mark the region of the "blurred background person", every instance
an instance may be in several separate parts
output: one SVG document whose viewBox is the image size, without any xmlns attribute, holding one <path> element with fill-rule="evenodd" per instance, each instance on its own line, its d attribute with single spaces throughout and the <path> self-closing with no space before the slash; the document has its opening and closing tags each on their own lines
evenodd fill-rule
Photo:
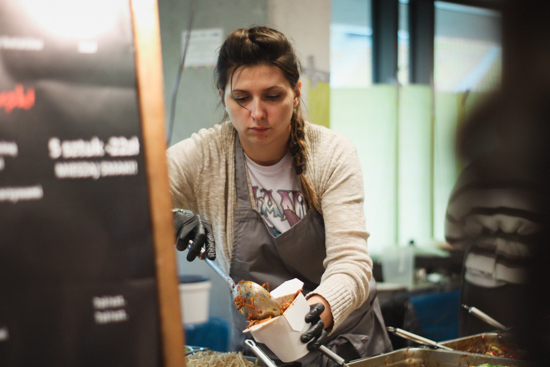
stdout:
<svg viewBox="0 0 550 367">
<path fill-rule="evenodd" d="M 460 243 L 467 248 L 465 267 L 465 297 L 472 282 L 486 280 L 493 290 L 476 294 L 485 298 L 483 305 L 488 308 L 493 304 L 493 309 L 482 310 L 506 322 L 517 342 L 532 353 L 532 357 L 543 365 L 547 364 L 546 352 L 550 346 L 550 302 L 546 294 L 550 283 L 549 211 L 550 145 L 550 28 L 547 22 L 550 6 L 546 1 L 506 1 L 503 14 L 503 73 L 501 90 L 480 107 L 460 129 L 457 138 L 457 155 L 467 167 L 449 201 L 448 236 L 451 242 Z M 496 303 L 512 308 L 506 315 L 498 313 Z M 489 278 L 484 277 L 483 270 L 490 261 L 494 265 Z M 494 298 L 498 288 L 508 290 L 504 298 Z M 486 256 L 485 261 L 476 261 L 476 257 Z"/>
<path fill-rule="evenodd" d="M 541 195 L 536 182 L 529 171 L 523 172 L 508 160 L 499 159 L 498 155 L 493 157 L 489 156 L 481 156 L 467 166 L 461 174 L 450 197 L 446 217 L 446 240 L 455 249 L 465 251 L 461 293 L 461 304 L 478 308 L 506 326 L 518 323 L 515 318 L 521 314 L 523 299 L 516 296 L 524 291 L 528 278 L 528 269 L 533 248 L 539 243 L 542 218 L 536 204 Z M 460 335 L 464 336 L 477 334 L 494 330 L 493 326 L 469 314 L 465 308 L 460 309 Z"/>
</svg>

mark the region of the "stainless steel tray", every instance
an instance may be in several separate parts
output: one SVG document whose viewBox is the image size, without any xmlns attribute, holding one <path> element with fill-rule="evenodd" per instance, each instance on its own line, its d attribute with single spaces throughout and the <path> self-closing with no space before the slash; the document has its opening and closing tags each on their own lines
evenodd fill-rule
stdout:
<svg viewBox="0 0 550 367">
<path fill-rule="evenodd" d="M 405 348 L 388 353 L 373 357 L 352 361 L 347 364 L 351 367 L 474 367 L 486 363 L 493 365 L 524 367 L 534 367 L 533 363 L 528 361 L 499 358 L 477 354 L 436 350 L 425 348 Z"/>
<path fill-rule="evenodd" d="M 441 342 L 439 343 L 458 351 L 471 352 L 475 349 L 483 349 L 492 346 L 499 348 L 505 347 L 511 349 L 516 356 L 514 359 L 526 359 L 527 352 L 516 348 L 507 341 L 501 337 L 501 335 L 497 333 L 483 333 L 477 334 L 471 336 L 463 337 L 451 340 Z"/>
<path fill-rule="evenodd" d="M 502 346 L 500 335 L 497 333 L 483 333 L 459 338 L 440 342 L 440 344 L 447 346 L 454 349 L 460 350 L 464 350 L 473 347 L 477 346 L 481 347 L 489 344 L 498 346 Z"/>
</svg>

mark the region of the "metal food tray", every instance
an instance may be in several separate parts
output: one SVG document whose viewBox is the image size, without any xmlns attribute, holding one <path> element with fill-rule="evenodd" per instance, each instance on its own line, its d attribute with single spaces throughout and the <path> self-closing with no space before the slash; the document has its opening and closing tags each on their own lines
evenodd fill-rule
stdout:
<svg viewBox="0 0 550 367">
<path fill-rule="evenodd" d="M 482 333 L 478 334 L 459 338 L 446 341 L 439 342 L 439 344 L 449 347 L 456 350 L 463 351 L 475 347 L 484 347 L 489 345 L 493 345 L 499 347 L 504 345 L 501 341 L 501 336 L 497 333 Z"/>
<path fill-rule="evenodd" d="M 492 365 L 523 367 L 534 367 L 533 363 L 528 361 L 494 357 L 477 354 L 449 351 L 436 350 L 425 348 L 404 348 L 392 352 L 369 358 L 355 360 L 347 363 L 349 367 L 473 367 L 488 363 Z"/>
<path fill-rule="evenodd" d="M 524 357 L 527 355 L 527 351 L 522 351 L 516 348 L 504 339 L 503 339 L 501 335 L 497 333 L 482 333 L 441 342 L 439 344 L 449 347 L 457 351 L 467 351 L 474 348 L 482 348 L 491 346 L 495 346 L 499 348 L 503 346 L 508 348 L 514 350 L 519 356 Z"/>
</svg>

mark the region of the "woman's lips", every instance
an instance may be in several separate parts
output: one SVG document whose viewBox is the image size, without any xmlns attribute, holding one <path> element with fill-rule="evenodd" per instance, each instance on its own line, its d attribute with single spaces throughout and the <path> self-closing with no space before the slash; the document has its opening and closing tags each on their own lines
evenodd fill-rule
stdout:
<svg viewBox="0 0 550 367">
<path fill-rule="evenodd" d="M 259 133 L 257 134 L 263 133 L 269 130 L 269 128 L 255 127 L 250 128 L 250 130 L 255 133 Z"/>
</svg>

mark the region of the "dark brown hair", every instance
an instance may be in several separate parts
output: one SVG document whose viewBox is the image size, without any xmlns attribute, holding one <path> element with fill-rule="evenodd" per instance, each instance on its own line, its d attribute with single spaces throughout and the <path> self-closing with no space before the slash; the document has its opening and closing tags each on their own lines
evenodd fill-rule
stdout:
<svg viewBox="0 0 550 367">
<path fill-rule="evenodd" d="M 253 66 L 263 64 L 276 66 L 280 69 L 292 88 L 296 89 L 300 77 L 301 67 L 300 62 L 295 53 L 292 45 L 282 33 L 274 29 L 261 26 L 256 26 L 248 29 L 236 29 L 229 34 L 220 49 L 215 71 L 216 87 L 222 91 L 222 100 L 224 96 L 225 87 L 230 80 L 236 69 L 242 66 Z M 314 207 L 319 211 L 319 204 L 317 195 L 312 185 L 305 175 L 307 167 L 307 146 L 304 133 L 305 125 L 299 102 L 291 118 L 291 132 L 289 142 L 290 152 L 293 158 L 294 166 L 304 196 L 310 208 Z"/>
</svg>

